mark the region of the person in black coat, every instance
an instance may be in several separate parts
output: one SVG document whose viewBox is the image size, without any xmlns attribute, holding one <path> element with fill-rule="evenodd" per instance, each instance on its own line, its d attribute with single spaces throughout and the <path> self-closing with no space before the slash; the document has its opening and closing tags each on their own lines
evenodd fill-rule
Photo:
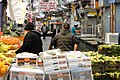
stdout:
<svg viewBox="0 0 120 80">
<path fill-rule="evenodd" d="M 28 23 L 24 29 L 26 34 L 25 38 L 24 39 L 23 44 L 16 52 L 16 54 L 23 52 L 33 53 L 38 55 L 39 52 L 43 52 L 43 43 L 41 39 L 41 35 L 39 31 L 35 30 L 34 27 L 35 27 L 33 23 Z"/>
</svg>

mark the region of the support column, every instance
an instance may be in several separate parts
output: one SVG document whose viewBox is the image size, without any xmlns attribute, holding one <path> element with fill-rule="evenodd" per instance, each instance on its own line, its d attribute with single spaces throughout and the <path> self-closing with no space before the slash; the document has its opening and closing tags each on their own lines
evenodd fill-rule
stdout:
<svg viewBox="0 0 120 80">
<path fill-rule="evenodd" d="M 1 1 L 0 3 L 0 31 L 4 32 L 3 31 L 3 5 Z"/>
<path fill-rule="evenodd" d="M 113 2 L 110 6 L 111 11 L 110 20 L 110 32 L 115 33 L 115 12 L 116 14 L 115 10 L 115 6 Z"/>
</svg>

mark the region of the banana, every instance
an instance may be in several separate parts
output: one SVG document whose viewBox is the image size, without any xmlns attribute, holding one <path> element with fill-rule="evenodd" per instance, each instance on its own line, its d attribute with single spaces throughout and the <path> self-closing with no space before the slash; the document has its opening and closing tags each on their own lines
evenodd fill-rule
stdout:
<svg viewBox="0 0 120 80">
<path fill-rule="evenodd" d="M 8 45 L 2 44 L 1 47 L 2 50 L 6 52 L 7 51 L 11 48 L 11 45 Z"/>
</svg>

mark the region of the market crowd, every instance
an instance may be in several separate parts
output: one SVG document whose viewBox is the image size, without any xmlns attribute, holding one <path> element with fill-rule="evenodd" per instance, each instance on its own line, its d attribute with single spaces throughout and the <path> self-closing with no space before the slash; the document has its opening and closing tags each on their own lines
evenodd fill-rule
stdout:
<svg viewBox="0 0 120 80">
<path fill-rule="evenodd" d="M 31 22 L 30 22 L 27 24 L 26 25 L 24 29 L 25 37 L 23 41 L 23 43 L 20 48 L 16 51 L 16 54 L 24 52 L 33 53 L 38 55 L 39 52 L 43 52 L 43 43 L 41 37 L 41 33 L 42 31 L 43 39 L 46 39 L 47 33 L 49 29 L 48 28 L 45 24 L 41 27 L 41 30 L 35 28 L 37 27 Z M 75 34 L 75 32 L 73 35 L 72 31 L 73 33 L 73 29 L 71 32 L 70 27 L 71 26 L 67 23 L 63 23 L 62 29 L 61 29 L 59 33 L 55 34 L 52 35 L 52 39 L 51 39 L 49 47 L 48 45 L 48 50 L 55 49 L 61 49 L 61 51 L 76 51 L 78 49 L 78 45 L 79 43 L 78 39 Z"/>
</svg>

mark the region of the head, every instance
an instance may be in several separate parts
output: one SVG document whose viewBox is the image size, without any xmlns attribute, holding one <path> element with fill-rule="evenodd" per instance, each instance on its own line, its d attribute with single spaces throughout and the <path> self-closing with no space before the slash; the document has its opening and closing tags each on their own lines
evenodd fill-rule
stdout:
<svg viewBox="0 0 120 80">
<path fill-rule="evenodd" d="M 24 29 L 26 35 L 29 31 L 34 30 L 35 30 L 35 25 L 31 22 L 30 22 L 27 24 L 26 25 Z"/>
<path fill-rule="evenodd" d="M 64 23 L 62 29 L 67 30 L 71 29 L 70 28 L 70 25 L 68 23 Z"/>
<path fill-rule="evenodd" d="M 43 24 L 43 26 L 46 26 L 46 24 Z"/>
<path fill-rule="evenodd" d="M 76 24 L 76 25 L 73 26 L 77 28 L 77 26 L 79 25 Z"/>
</svg>

